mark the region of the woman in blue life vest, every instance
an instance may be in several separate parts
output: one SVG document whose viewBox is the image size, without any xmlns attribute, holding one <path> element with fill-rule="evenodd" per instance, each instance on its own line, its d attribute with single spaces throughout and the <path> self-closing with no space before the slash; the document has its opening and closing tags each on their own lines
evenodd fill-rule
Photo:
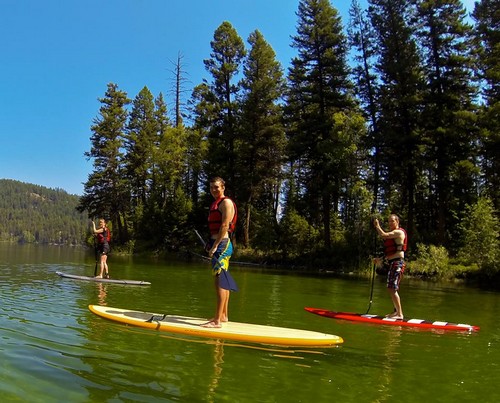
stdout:
<svg viewBox="0 0 500 403">
<path fill-rule="evenodd" d="M 110 250 L 109 242 L 110 234 L 109 230 L 106 225 L 106 221 L 102 217 L 99 221 L 99 225 L 98 229 L 92 220 L 93 229 L 93 233 L 97 240 L 97 251 L 100 257 L 100 274 L 95 277 L 97 278 L 109 278 L 109 272 L 108 268 L 107 261 L 108 254 Z"/>
<path fill-rule="evenodd" d="M 404 259 L 407 246 L 407 235 L 405 230 L 399 227 L 399 218 L 396 214 L 391 214 L 388 219 L 389 231 L 385 232 L 380 226 L 378 219 L 373 220 L 375 229 L 384 241 L 384 258 L 375 258 L 373 262 L 379 266 L 383 264 L 387 267 L 388 271 L 387 278 L 387 288 L 392 300 L 395 311 L 385 316 L 396 319 L 403 319 L 404 317 L 399 294 L 398 295 L 399 286 L 405 267 L 405 263 Z"/>
<path fill-rule="evenodd" d="M 228 308 L 230 293 L 232 291 L 237 291 L 237 286 L 229 271 L 229 260 L 233 252 L 233 248 L 230 236 L 234 230 L 237 218 L 237 211 L 235 203 L 229 198 L 224 195 L 225 189 L 225 183 L 223 179 L 218 176 L 210 180 L 210 192 L 214 200 L 209 211 L 208 224 L 211 236 L 211 238 L 206 247 L 206 249 L 211 260 L 212 267 L 215 278 L 215 287 L 217 298 L 217 303 L 215 316 L 207 322 L 201 325 L 202 327 L 221 328 L 223 323 L 228 321 Z"/>
</svg>

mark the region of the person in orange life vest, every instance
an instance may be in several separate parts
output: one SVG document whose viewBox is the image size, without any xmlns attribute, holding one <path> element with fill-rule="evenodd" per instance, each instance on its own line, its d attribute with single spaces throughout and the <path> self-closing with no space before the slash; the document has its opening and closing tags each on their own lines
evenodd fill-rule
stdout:
<svg viewBox="0 0 500 403">
<path fill-rule="evenodd" d="M 233 252 L 233 248 L 230 236 L 234 230 L 237 218 L 237 211 L 235 203 L 229 198 L 224 195 L 225 189 L 225 183 L 223 179 L 219 177 L 215 177 L 210 180 L 210 192 L 214 200 L 210 208 L 208 220 L 208 224 L 211 235 L 211 239 L 207 244 L 206 249 L 211 260 L 212 267 L 215 278 L 215 286 L 217 301 L 215 316 L 207 322 L 201 325 L 202 327 L 218 328 L 222 327 L 222 323 L 228 321 L 228 308 L 230 292 L 238 289 L 236 284 L 229 272 L 229 260 Z"/>
<path fill-rule="evenodd" d="M 383 264 L 387 267 L 388 271 L 387 278 L 387 288 L 392 300 L 395 311 L 385 316 L 396 319 L 403 319 L 404 317 L 400 297 L 398 293 L 400 283 L 405 267 L 404 254 L 407 248 L 407 235 L 405 230 L 399 227 L 399 218 L 396 214 L 391 214 L 388 219 L 389 231 L 385 232 L 381 227 L 378 219 L 374 219 L 374 228 L 384 241 L 384 258 L 375 258 L 374 263 L 379 266 Z"/>
<path fill-rule="evenodd" d="M 100 274 L 95 277 L 97 278 L 109 278 L 109 272 L 107 263 L 107 259 L 110 249 L 108 241 L 109 237 L 109 230 L 106 225 L 106 221 L 102 217 L 99 221 L 99 225 L 98 229 L 92 220 L 93 232 L 97 239 L 97 250 L 100 257 Z"/>
</svg>

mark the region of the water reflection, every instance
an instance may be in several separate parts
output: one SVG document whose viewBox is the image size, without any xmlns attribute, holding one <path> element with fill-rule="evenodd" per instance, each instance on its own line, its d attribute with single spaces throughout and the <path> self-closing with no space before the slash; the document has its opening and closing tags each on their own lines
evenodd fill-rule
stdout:
<svg viewBox="0 0 500 403">
<path fill-rule="evenodd" d="M 213 374 L 211 380 L 209 384 L 208 396 L 207 397 L 209 402 L 216 402 L 216 395 L 217 389 L 219 385 L 219 381 L 221 377 L 223 368 L 224 346 L 222 340 L 217 340 L 214 344 L 214 351 Z"/>
<path fill-rule="evenodd" d="M 401 338 L 403 330 L 401 327 L 393 327 L 383 331 L 385 343 L 385 347 L 383 349 L 383 355 L 386 357 L 382 363 L 382 369 L 380 374 L 379 391 L 382 394 L 374 402 L 379 403 L 391 399 L 391 390 L 397 387 L 401 376 L 398 372 L 401 344 Z"/>
<path fill-rule="evenodd" d="M 98 301 L 99 305 L 107 306 L 106 301 L 108 284 L 100 283 L 95 283 L 97 284 L 98 292 Z"/>
<path fill-rule="evenodd" d="M 0 375 L 0 392 L 5 401 L 55 402 L 168 401 L 207 401 L 340 402 L 433 401 L 439 396 L 440 401 L 497 401 L 500 354 L 498 310 L 500 304 L 500 295 L 462 286 L 440 287 L 416 283 L 405 290 L 409 313 L 481 325 L 481 330 L 472 334 L 350 324 L 314 316 L 303 311 L 304 306 L 338 306 L 359 308 L 366 305 L 366 282 L 267 274 L 237 269 L 242 286 L 232 305 L 235 320 L 312 330 L 340 335 L 346 340 L 342 346 L 309 350 L 245 344 L 217 340 L 185 337 L 117 324 L 98 317 L 88 310 L 89 303 L 202 317 L 213 300 L 213 288 L 207 286 L 205 268 L 178 264 L 130 264 L 116 265 L 123 277 L 138 278 L 138 273 L 146 273 L 152 285 L 146 288 L 67 280 L 57 277 L 56 271 L 84 274 L 93 270 L 95 261 L 91 253 L 83 256 L 80 252 L 58 248 L 18 248 L 0 244 L 0 333 L 2 360 Z M 384 311 L 388 303 L 384 287 L 375 287 L 373 311 Z"/>
</svg>

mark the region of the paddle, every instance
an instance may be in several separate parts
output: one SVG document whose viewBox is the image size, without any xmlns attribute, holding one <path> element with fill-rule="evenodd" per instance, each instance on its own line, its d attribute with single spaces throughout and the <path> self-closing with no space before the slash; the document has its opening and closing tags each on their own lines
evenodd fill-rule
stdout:
<svg viewBox="0 0 500 403">
<path fill-rule="evenodd" d="M 376 270 L 376 264 L 374 261 L 372 269 L 371 283 L 371 287 L 369 303 L 366 313 L 367 315 L 371 307 L 373 300 L 374 281 Z M 376 240 L 377 242 L 376 235 L 374 236 L 373 237 L 373 250 L 375 250 L 376 246 Z M 374 222 L 375 217 L 372 217 L 371 221 L 373 226 Z M 376 206 L 374 205 L 372 209 L 372 215 Z"/>
<path fill-rule="evenodd" d="M 194 231 L 196 234 L 198 238 L 202 244 L 202 245 L 205 250 L 206 244 L 206 242 L 196 229 L 194 229 Z"/>
<path fill-rule="evenodd" d="M 97 275 L 98 265 L 98 253 L 96 241 L 95 234 L 94 237 L 94 245 L 95 257 L 96 261 L 95 264 L 94 277 L 98 276 Z"/>
<path fill-rule="evenodd" d="M 238 291 L 238 289 L 237 285 L 235 281 L 232 277 L 228 270 L 222 269 L 219 275 L 219 286 L 224 289 L 227 290 L 234 291 Z M 205 250 L 207 243 L 195 228 L 194 231 L 203 246 L 204 250 Z"/>
<path fill-rule="evenodd" d="M 372 269 L 371 287 L 369 303 L 366 313 L 367 315 L 371 307 L 373 301 L 373 297 L 374 281 L 376 269 L 376 265 L 374 262 Z"/>
</svg>

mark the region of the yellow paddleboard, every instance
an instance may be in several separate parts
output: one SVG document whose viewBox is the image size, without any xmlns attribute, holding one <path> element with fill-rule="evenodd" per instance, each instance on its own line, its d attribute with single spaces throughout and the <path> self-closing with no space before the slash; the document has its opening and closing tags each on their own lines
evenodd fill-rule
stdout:
<svg viewBox="0 0 500 403">
<path fill-rule="evenodd" d="M 152 313 L 97 305 L 89 305 L 89 309 L 97 315 L 110 320 L 130 325 L 157 330 L 193 336 L 213 338 L 264 344 L 299 347 L 330 346 L 343 343 L 343 339 L 339 336 L 312 331 L 287 328 L 252 324 L 232 322 L 223 323 L 222 328 L 207 328 L 199 326 L 207 322 L 207 319 L 196 318 L 183 316 Z"/>
</svg>

